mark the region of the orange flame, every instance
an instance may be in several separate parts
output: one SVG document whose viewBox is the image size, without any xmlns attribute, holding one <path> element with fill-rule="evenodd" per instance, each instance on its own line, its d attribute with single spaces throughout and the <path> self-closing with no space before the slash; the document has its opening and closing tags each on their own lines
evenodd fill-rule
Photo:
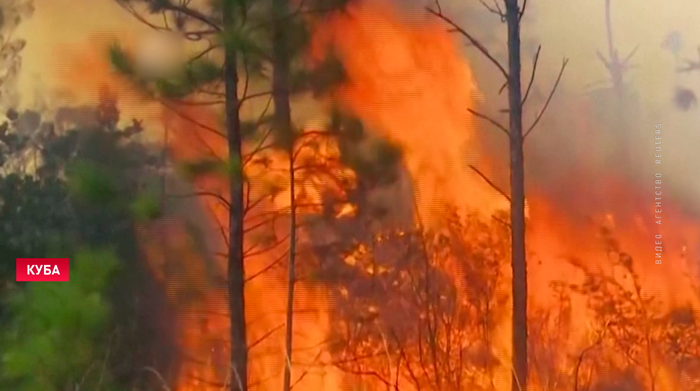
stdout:
<svg viewBox="0 0 700 391">
<path fill-rule="evenodd" d="M 467 111 L 482 100 L 472 73 L 452 38 L 441 24 L 408 21 L 386 4 L 362 2 L 317 24 L 311 53 L 318 59 L 331 43 L 346 69 L 349 80 L 336 91 L 335 98 L 379 134 L 399 144 L 416 193 L 416 217 L 434 232 L 445 228 L 449 206 L 454 206 L 463 217 L 476 210 L 483 219 L 507 208 L 506 200 L 468 167 L 473 164 L 487 171 L 494 163 L 482 157 L 473 116 Z M 531 308 L 534 316 L 539 309 L 552 310 L 556 304 L 549 285 L 559 280 L 579 285 L 585 278 L 581 269 L 564 258 L 574 254 L 585 268 L 599 272 L 631 292 L 637 283 L 647 292 L 654 292 L 665 312 L 689 304 L 698 311 L 697 272 L 689 260 L 698 259 L 700 226 L 669 202 L 664 204 L 662 231 L 650 217 L 653 198 L 617 177 L 598 182 L 601 173 L 582 171 L 573 181 L 559 185 L 570 188 L 571 198 L 578 198 L 598 222 L 581 221 L 566 203 L 532 185 L 528 198 L 530 217 L 528 234 Z M 223 289 L 213 282 L 204 256 L 187 243 L 184 227 L 172 223 L 166 229 L 167 244 L 148 234 L 159 227 L 143 230 L 144 246 L 157 273 L 167 258 L 180 259 L 189 278 L 205 288 L 194 304 L 177 307 L 181 318 L 177 326 L 181 349 L 196 360 L 184 361 L 176 380 L 177 391 L 209 390 L 230 379 L 225 352 L 228 330 Z M 104 83 L 120 94 L 123 109 L 171 129 L 170 149 L 176 162 L 214 155 L 226 158 L 225 140 L 210 129 L 219 129 L 216 110 L 173 104 L 170 110 L 156 104 L 144 105 L 144 96 L 108 72 L 109 66 L 92 45 L 70 57 L 70 66 L 63 66 L 65 84 L 90 98 L 90 87 Z M 251 380 L 262 390 L 279 390 L 285 361 L 283 333 L 286 288 L 285 269 L 276 265 L 286 251 L 285 245 L 247 257 L 246 264 L 250 279 L 246 289 L 247 311 L 251 349 Z M 295 352 L 293 368 L 300 389 L 346 390 L 349 379 L 363 378 L 365 384 L 377 385 L 363 374 L 348 375 L 328 364 L 336 358 L 327 341 L 333 332 L 331 293 L 317 284 L 300 282 L 295 304 L 300 313 L 295 316 Z M 499 362 L 493 373 L 474 375 L 499 390 L 506 390 L 510 381 L 510 309 L 508 300 L 496 304 L 494 322 L 484 326 L 493 343 L 489 348 Z M 602 330 L 584 297 L 572 298 L 569 323 L 573 326 L 560 342 L 565 345 L 558 357 L 563 361 L 585 349 Z M 245 173 L 263 182 L 273 180 L 283 188 L 277 198 L 261 202 L 253 211 L 252 219 L 288 208 L 288 181 L 284 173 L 287 156 L 271 152 L 269 170 L 250 168 Z M 220 224 L 227 222 L 227 209 L 216 198 L 199 197 L 199 210 L 188 204 L 189 213 L 204 222 L 212 254 L 225 247 L 217 232 Z M 418 388 L 388 351 L 383 359 L 372 361 L 376 373 L 391 373 L 403 391 Z M 662 360 L 662 353 L 648 353 L 650 359 L 659 360 L 656 376 L 667 383 L 656 390 L 671 390 L 681 382 L 671 365 Z M 466 298 L 468 294 L 458 276 L 465 270 L 464 260 L 451 253 L 446 261 L 438 264 Z M 288 234 L 288 223 L 284 217 L 250 231 L 246 245 L 253 247 L 262 231 L 276 232 L 279 238 Z M 217 177 L 198 178 L 193 186 L 198 190 L 227 195 L 227 182 Z M 602 206 L 594 201 L 582 183 L 595 183 L 604 190 Z M 302 188 L 314 205 L 320 200 L 319 181 Z M 660 231 L 663 237 L 663 265 L 654 264 L 656 236 Z M 184 288 L 163 277 L 174 303 L 179 301 Z M 481 233 L 467 230 L 463 243 L 489 242 Z M 215 275 L 222 275 L 226 260 L 220 257 L 212 263 Z M 640 276 L 637 282 L 624 262 L 623 252 L 635 259 L 631 269 Z M 329 160 L 339 153 L 332 143 L 320 154 Z M 532 389 L 547 389 L 543 376 L 535 375 Z M 600 237 L 601 225 L 613 230 L 616 240 Z M 564 364 L 560 372 L 571 376 L 574 364 Z M 624 362 L 623 352 L 615 352 L 610 362 Z M 575 126 L 584 131 L 594 121 L 579 121 Z M 254 197 L 266 191 L 257 184 L 250 189 Z M 319 212 L 314 207 L 301 211 L 309 215 Z M 507 280 L 497 290 L 508 292 Z M 352 173 L 340 170 L 337 175 L 352 177 Z M 503 274 L 508 276 L 508 263 L 503 263 Z M 300 262 L 312 262 L 308 254 Z M 348 256 L 348 264 L 359 262 Z"/>
</svg>

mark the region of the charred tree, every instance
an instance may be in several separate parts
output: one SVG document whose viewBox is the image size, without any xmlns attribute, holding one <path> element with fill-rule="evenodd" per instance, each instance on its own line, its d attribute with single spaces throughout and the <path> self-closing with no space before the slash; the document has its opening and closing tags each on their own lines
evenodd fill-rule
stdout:
<svg viewBox="0 0 700 391">
<path fill-rule="evenodd" d="M 272 5 L 271 9 L 272 17 L 272 25 L 273 35 L 272 40 L 273 56 L 273 66 L 272 95 L 274 103 L 274 114 L 276 125 L 283 128 L 289 127 L 291 122 L 290 95 L 290 59 L 289 46 L 287 43 L 287 36 L 289 33 L 288 25 L 290 16 L 288 0 L 272 0 Z"/>
<path fill-rule="evenodd" d="M 273 0 L 271 8 L 272 24 L 272 57 L 273 61 L 272 96 L 274 104 L 274 126 L 287 142 L 290 200 L 289 223 L 290 228 L 288 258 L 287 295 L 285 325 L 285 363 L 283 377 L 283 391 L 289 391 L 291 387 L 291 376 L 293 337 L 294 305 L 294 291 L 296 280 L 295 268 L 297 219 L 296 220 L 295 158 L 295 145 L 291 119 L 290 88 L 290 48 L 287 42 L 289 18 L 289 5 L 288 0 Z"/>
<path fill-rule="evenodd" d="M 512 377 L 511 390 L 522 391 L 528 389 L 528 342 L 527 301 L 528 293 L 527 276 L 525 198 L 525 170 L 524 147 L 525 139 L 540 121 L 550 102 L 559 83 L 568 60 L 564 60 L 556 81 L 543 106 L 536 115 L 531 125 L 525 130 L 523 126 L 523 108 L 533 87 L 541 47 L 538 48 L 534 58 L 531 78 L 523 94 L 521 82 L 521 21 L 527 6 L 527 0 L 522 1 L 522 8 L 517 0 L 503 0 L 505 11 L 498 1 L 494 1 L 492 6 L 482 2 L 489 12 L 496 14 L 507 27 L 507 42 L 508 66 L 504 67 L 483 43 L 443 13 L 438 1 L 435 8 L 428 8 L 428 12 L 436 16 L 452 27 L 452 31 L 456 32 L 466 39 L 470 45 L 480 51 L 498 70 L 505 79 L 503 88 L 508 87 L 508 105 L 509 127 L 489 116 L 469 109 L 475 116 L 488 122 L 506 134 L 509 142 L 510 192 L 506 192 L 500 189 L 475 167 L 470 167 L 475 171 L 510 202 L 510 220 L 509 225 L 511 236 L 512 300 Z"/>
<path fill-rule="evenodd" d="M 521 12 L 517 0 L 505 0 L 506 13 L 508 56 L 508 84 L 510 156 L 510 174 L 511 200 L 510 204 L 512 291 L 513 307 L 512 312 L 512 359 L 513 373 L 511 387 L 512 391 L 527 390 L 528 361 L 527 346 L 527 268 L 525 242 L 525 181 L 523 144 L 525 135 L 522 126 L 521 56 L 520 55 L 520 22 Z"/>
<path fill-rule="evenodd" d="M 610 122 L 614 128 L 610 131 L 614 138 L 614 154 L 611 158 L 611 162 L 618 162 L 610 166 L 621 166 L 624 174 L 632 168 L 630 144 L 626 135 L 629 131 L 632 113 L 637 108 L 633 95 L 625 80 L 627 74 L 633 67 L 630 62 L 639 47 L 636 47 L 624 57 L 620 56 L 619 51 L 615 44 L 613 29 L 611 5 L 612 0 L 605 0 L 605 20 L 607 55 L 603 55 L 600 51 L 596 52 L 597 57 L 604 65 L 610 77 L 609 85 L 593 93 L 602 99 L 596 101 L 602 104 L 598 107 L 606 118 L 603 122 Z"/>
<path fill-rule="evenodd" d="M 238 57 L 236 51 L 232 45 L 225 45 L 224 68 L 226 134 L 228 142 L 229 165 L 232 171 L 229 183 L 229 199 L 230 205 L 228 219 L 229 235 L 228 268 L 228 290 L 230 329 L 230 367 L 233 372 L 230 384 L 230 391 L 248 391 L 248 353 L 245 308 L 245 285 L 244 240 L 244 200 L 241 123 L 240 114 L 240 101 L 238 93 Z M 223 34 L 234 32 L 236 11 L 234 2 L 229 0 L 222 0 L 222 9 Z"/>
</svg>

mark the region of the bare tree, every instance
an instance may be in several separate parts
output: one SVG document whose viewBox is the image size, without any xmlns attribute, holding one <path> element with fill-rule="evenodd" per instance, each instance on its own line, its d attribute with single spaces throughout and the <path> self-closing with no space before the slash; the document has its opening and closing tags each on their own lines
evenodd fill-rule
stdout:
<svg viewBox="0 0 700 391">
<path fill-rule="evenodd" d="M 245 288 L 244 235 L 244 205 L 243 168 L 242 153 L 243 141 L 239 108 L 241 103 L 238 93 L 239 76 L 238 71 L 238 54 L 232 47 L 224 47 L 224 70 L 226 133 L 228 141 L 228 157 L 233 171 L 230 183 L 229 197 L 228 262 L 228 285 L 231 351 L 230 356 L 231 369 L 235 375 L 235 381 L 231 380 L 230 391 L 248 391 L 248 354 L 245 307 Z M 235 2 L 223 0 L 222 5 L 222 17 L 224 34 L 233 32 L 236 25 L 238 13 Z"/>
<path fill-rule="evenodd" d="M 610 80 L 604 82 L 610 86 L 597 89 L 592 93 L 599 103 L 599 111 L 603 112 L 605 116 L 604 123 L 610 123 L 612 127 L 611 133 L 614 137 L 616 146 L 614 160 L 619 163 L 614 165 L 628 171 L 632 166 L 630 144 L 626 135 L 633 117 L 630 111 L 637 108 L 632 91 L 626 80 L 628 72 L 635 67 L 631 62 L 638 49 L 638 45 L 623 58 L 615 44 L 611 7 L 613 0 L 605 0 L 605 26 L 606 32 L 607 56 L 597 50 L 596 54 L 607 70 Z"/>
<path fill-rule="evenodd" d="M 492 117 L 470 110 L 476 116 L 487 121 L 508 135 L 510 156 L 510 194 L 498 189 L 501 194 L 506 195 L 510 202 L 511 259 L 512 275 L 512 298 L 513 302 L 512 323 L 512 361 L 513 373 L 511 386 L 513 391 L 527 390 L 528 357 L 527 348 L 527 268 L 525 242 L 525 196 L 524 141 L 540 120 L 555 92 L 568 60 L 564 59 L 559 75 L 543 107 L 537 114 L 533 122 L 527 129 L 523 128 L 523 107 L 529 95 L 533 84 L 540 52 L 539 46 L 535 56 L 531 78 L 524 94 L 521 85 L 521 41 L 520 24 L 527 5 L 527 0 L 523 0 L 522 9 L 517 0 L 503 0 L 505 9 L 495 0 L 492 5 L 482 2 L 487 9 L 498 16 L 507 26 L 508 67 L 504 67 L 478 39 L 443 13 L 438 0 L 433 7 L 427 7 L 428 11 L 451 26 L 452 30 L 458 33 L 495 65 L 500 74 L 505 78 L 505 84 L 508 88 L 508 104 L 509 124 L 507 128 Z M 481 175 L 490 184 L 495 187 L 485 176 Z"/>
<path fill-rule="evenodd" d="M 633 66 L 629 63 L 638 50 L 638 46 L 633 49 L 627 56 L 621 58 L 619 52 L 614 43 L 614 37 L 612 27 L 611 0 L 605 0 L 605 22 L 606 28 L 607 58 L 599 51 L 595 53 L 603 64 L 604 64 L 610 75 L 613 90 L 618 95 L 618 99 L 626 96 L 625 77 L 628 72 Z"/>
</svg>

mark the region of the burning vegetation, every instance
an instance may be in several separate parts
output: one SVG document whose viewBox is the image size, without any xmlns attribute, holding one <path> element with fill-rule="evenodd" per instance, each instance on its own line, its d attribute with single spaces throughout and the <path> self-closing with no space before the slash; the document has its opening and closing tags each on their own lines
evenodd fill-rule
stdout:
<svg viewBox="0 0 700 391">
<path fill-rule="evenodd" d="M 545 391 L 655 391 L 700 390 L 700 269 L 700 223 L 675 200 L 635 177 L 626 151 L 591 153 L 580 145 L 602 140 L 620 146 L 628 133 L 610 135 L 608 127 L 638 128 L 633 112 L 601 113 L 595 98 L 635 99 L 616 95 L 623 86 L 620 74 L 611 89 L 583 98 L 565 92 L 552 100 L 566 66 L 547 83 L 555 85 L 549 95 L 536 92 L 535 69 L 516 97 L 521 112 L 526 103 L 537 107 L 518 122 L 522 138 L 513 137 L 513 106 L 503 111 L 502 100 L 483 91 L 488 77 L 476 72 L 460 48 L 458 35 L 477 48 L 481 43 L 446 16 L 438 4 L 420 17 L 404 14 L 389 3 L 364 1 L 327 5 L 332 10 L 290 22 L 280 22 L 311 5 L 272 0 L 277 13 L 270 23 L 267 2 L 244 2 L 251 20 L 273 25 L 262 34 L 225 15 L 237 13 L 238 2 L 223 1 L 208 14 L 185 2 L 117 1 L 125 10 L 151 24 L 150 13 L 164 16 L 192 44 L 185 49 L 204 54 L 163 76 L 138 73 L 135 45 L 123 40 L 111 46 L 108 56 L 96 56 L 94 46 L 70 58 L 64 79 L 101 87 L 99 99 L 116 111 L 116 95 L 122 109 L 144 119 L 121 131 L 147 132 L 151 149 L 163 149 L 158 163 L 150 166 L 148 182 L 160 181 L 158 211 L 135 223 L 138 246 L 161 295 L 163 308 L 149 316 L 169 320 L 153 349 L 172 341 L 171 358 L 143 366 L 171 391 L 245 390 L 502 391 L 521 388 Z M 526 231 L 513 218 L 518 168 L 501 160 L 504 145 L 525 150 L 527 192 L 521 202 Z M 527 248 L 527 274 L 518 275 L 512 242 L 520 230 Z M 488 9 L 519 21 L 527 6 L 508 0 L 506 9 Z M 63 108 L 62 126 L 103 127 L 103 122 L 79 125 L 77 114 Z M 696 98 L 676 96 L 680 106 L 689 110 Z M 509 88 L 515 76 L 501 66 Z M 514 314 L 526 310 L 526 322 L 514 321 Z M 506 136 L 497 148 L 492 133 Z M 501 111 L 501 118 L 480 114 Z M 528 284 L 515 291 L 519 278 Z M 500 124 L 510 114 L 509 127 Z"/>
</svg>

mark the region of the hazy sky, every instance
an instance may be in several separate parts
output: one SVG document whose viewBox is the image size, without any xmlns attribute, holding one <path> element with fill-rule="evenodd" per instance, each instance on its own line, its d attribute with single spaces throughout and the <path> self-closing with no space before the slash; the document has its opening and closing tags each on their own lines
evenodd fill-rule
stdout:
<svg viewBox="0 0 700 391">
<path fill-rule="evenodd" d="M 677 75 L 673 56 L 659 46 L 669 32 L 676 30 L 682 34 L 684 43 L 682 56 L 697 59 L 697 48 L 700 44 L 700 0 L 613 0 L 612 15 L 616 44 L 624 55 L 640 44 L 635 63 L 639 66 L 631 74 L 631 80 L 655 113 L 648 113 L 651 128 L 653 122 L 663 122 L 666 130 L 665 141 L 670 148 L 668 166 L 679 173 L 693 173 L 688 163 L 696 154 L 696 145 L 700 145 L 697 110 L 691 113 L 682 113 L 671 107 L 671 94 L 676 83 L 695 88 L 700 86 L 700 77 Z M 37 13 L 21 27 L 21 34 L 29 40 L 24 55 L 24 67 L 21 84 L 24 97 L 31 96 L 38 75 L 45 84 L 52 85 L 56 65 L 53 59 L 62 47 L 84 43 L 86 38 L 105 31 L 129 31 L 131 35 L 137 36 L 149 30 L 109 0 L 35 0 Z M 554 77 L 553 72 L 565 55 L 570 61 L 563 83 L 579 87 L 606 78 L 606 71 L 595 55 L 596 49 L 606 52 L 604 6 L 604 0 L 528 0 L 538 12 L 534 26 L 527 26 L 526 33 L 538 36 L 543 46 L 541 69 L 549 70 L 541 75 L 545 81 Z M 692 193 L 700 196 L 700 182 L 680 174 L 675 180 L 686 188 L 693 187 Z M 465 3 L 461 0 L 451 0 L 453 8 Z"/>
<path fill-rule="evenodd" d="M 612 18 L 614 38 L 621 53 L 625 54 L 632 50 L 636 45 L 640 45 L 636 57 L 639 68 L 632 75 L 634 79 L 646 92 L 655 88 L 666 88 L 664 83 L 673 67 L 673 56 L 660 48 L 661 42 L 670 31 L 677 30 L 682 33 L 685 43 L 684 53 L 697 59 L 696 47 L 700 46 L 700 28 L 698 22 L 700 15 L 700 2 L 691 0 L 612 0 Z M 604 0 L 535 0 L 541 14 L 538 18 L 537 29 L 545 50 L 559 51 L 551 55 L 566 56 L 572 59 L 571 65 L 583 74 L 598 73 L 602 76 L 605 72 L 595 54 L 595 50 L 607 51 L 605 38 Z"/>
<path fill-rule="evenodd" d="M 23 69 L 21 85 L 26 94 L 32 93 L 37 75 L 41 78 L 42 82 L 52 84 L 52 78 L 55 74 L 53 58 L 59 55 L 62 48 L 83 44 L 87 38 L 103 32 L 128 30 L 137 35 L 148 30 L 130 15 L 125 12 L 111 0 L 34 0 L 36 11 L 32 18 L 21 26 L 20 34 L 26 38 L 28 42 L 24 54 Z"/>
<path fill-rule="evenodd" d="M 638 63 L 642 65 L 633 76 L 636 81 L 641 81 L 649 89 L 664 88 L 674 60 L 659 47 L 664 36 L 673 29 L 683 33 L 686 46 L 684 52 L 691 56 L 695 54 L 694 47 L 700 45 L 700 27 L 697 21 L 700 16 L 700 0 L 613 0 L 613 21 L 616 40 L 623 54 L 639 43 Z M 137 34 L 146 29 L 109 0 L 35 0 L 37 11 L 31 20 L 22 26 L 22 33 L 28 40 L 25 56 L 24 86 L 29 87 L 34 74 L 42 74 L 42 79 L 51 80 L 51 59 L 59 45 L 78 43 L 87 36 L 106 30 L 128 30 Z M 604 76 L 604 70 L 594 54 L 597 49 L 605 50 L 604 10 L 604 0 L 529 0 L 538 10 L 537 24 L 529 30 L 541 38 L 543 45 L 543 59 L 555 66 L 563 55 L 569 57 L 572 71 L 567 76 L 567 82 L 585 84 Z M 451 0 L 458 6 L 462 1 Z"/>
</svg>

